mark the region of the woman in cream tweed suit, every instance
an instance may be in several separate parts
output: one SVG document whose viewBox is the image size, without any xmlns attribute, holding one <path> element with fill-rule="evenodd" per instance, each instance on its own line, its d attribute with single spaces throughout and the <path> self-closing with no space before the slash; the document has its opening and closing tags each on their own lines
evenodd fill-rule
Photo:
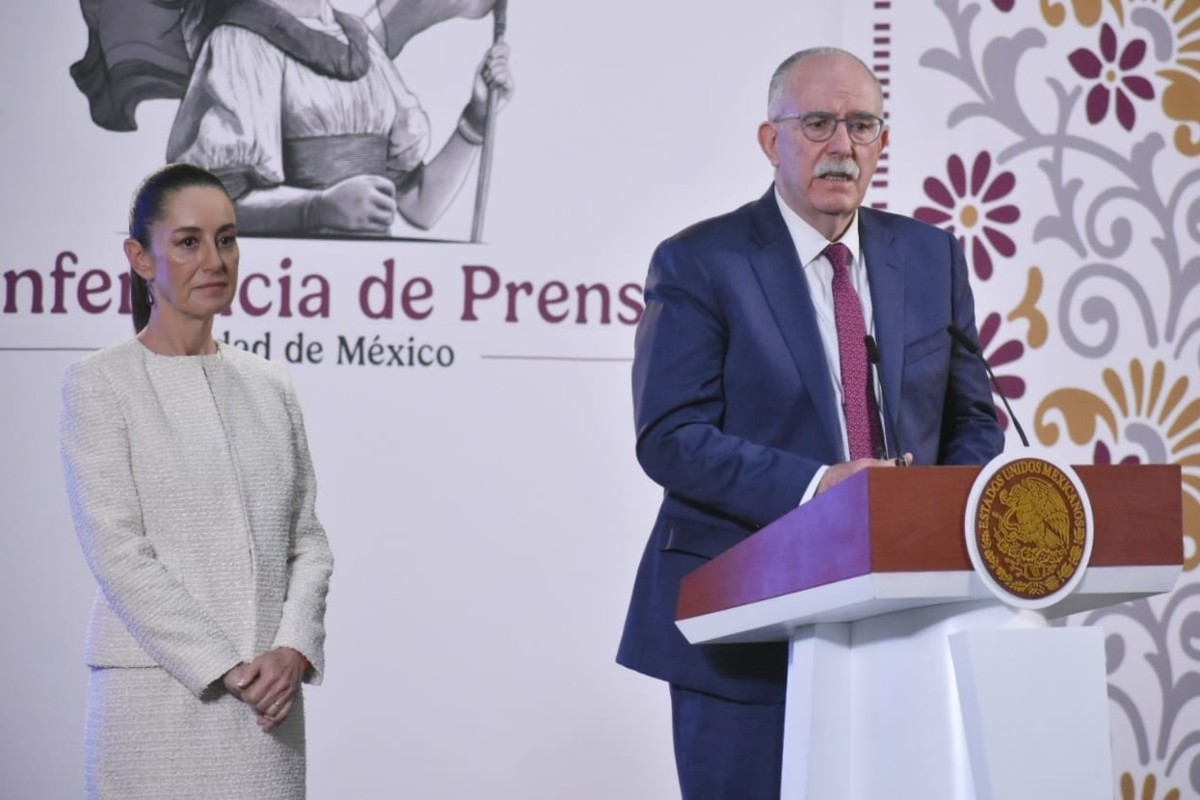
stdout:
<svg viewBox="0 0 1200 800">
<path fill-rule="evenodd" d="M 79 541 L 100 588 L 84 645 L 90 676 L 85 745 L 86 795 L 98 798 L 254 798 L 302 799 L 305 788 L 304 722 L 300 682 L 319 683 L 323 673 L 324 611 L 333 558 L 314 511 L 315 485 L 301 414 L 290 383 L 281 367 L 212 339 L 213 318 L 231 303 L 237 285 L 238 249 L 233 205 L 217 177 L 194 166 L 170 165 L 149 176 L 135 195 L 125 252 L 131 265 L 136 338 L 94 354 L 69 369 L 64 381 L 61 439 L 67 486 Z"/>
</svg>

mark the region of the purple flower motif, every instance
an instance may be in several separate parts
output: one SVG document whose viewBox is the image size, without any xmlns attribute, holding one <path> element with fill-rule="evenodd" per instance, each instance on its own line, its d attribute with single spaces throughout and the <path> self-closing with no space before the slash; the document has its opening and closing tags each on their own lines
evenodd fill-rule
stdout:
<svg viewBox="0 0 1200 800">
<path fill-rule="evenodd" d="M 995 347 L 991 347 L 1000 328 L 1001 318 L 998 313 L 993 312 L 985 318 L 979 330 L 979 339 L 981 348 L 985 355 L 987 362 L 995 371 L 1002 366 L 1016 362 L 1024 353 L 1024 344 L 1016 339 L 1010 339 Z M 992 393 L 997 394 L 997 404 L 996 409 L 999 423 L 1003 429 L 1007 429 L 1009 421 L 999 397 L 996 387 L 1010 400 L 1023 397 L 1026 390 L 1026 382 L 1017 375 L 997 375 Z"/>
<path fill-rule="evenodd" d="M 1111 95 L 1115 95 L 1116 116 L 1120 124 L 1129 132 L 1136 121 L 1136 114 L 1130 94 L 1147 101 L 1155 97 L 1154 87 L 1146 78 L 1128 73 L 1141 64 L 1148 48 L 1144 39 L 1135 39 L 1126 44 L 1118 59 L 1116 32 L 1107 22 L 1101 28 L 1099 43 L 1099 55 L 1085 48 L 1079 48 L 1069 55 L 1069 61 L 1079 75 L 1086 79 L 1098 81 L 1089 92 L 1086 99 L 1087 120 L 1094 125 L 1103 120 L 1108 111 Z"/>
<path fill-rule="evenodd" d="M 1017 250 L 1014 241 L 996 226 L 1015 222 L 1021 216 L 1017 206 L 1009 204 L 999 205 L 996 201 L 1006 197 L 1014 190 L 1016 179 L 1012 172 L 1001 172 L 988 182 L 991 163 L 990 153 L 983 151 L 977 155 L 972 167 L 969 187 L 964 162 L 958 155 L 951 155 L 947 163 L 949 186 L 936 178 L 928 177 L 924 184 L 926 195 L 941 208 L 922 206 L 913 213 L 916 218 L 955 233 L 959 224 L 964 228 L 958 239 L 980 279 L 987 280 L 993 274 L 993 261 L 988 246 L 1004 257 L 1012 257 Z"/>
<path fill-rule="evenodd" d="M 1007 13 L 1013 9 L 1016 0 L 992 0 L 993 5 L 1002 12 Z"/>
<path fill-rule="evenodd" d="M 1100 440 L 1097 440 L 1094 447 L 1093 458 L 1093 463 L 1097 465 L 1110 465 L 1114 463 L 1112 454 L 1106 443 Z M 1124 465 L 1137 464 L 1142 463 L 1138 455 L 1127 455 L 1120 460 L 1119 464 Z"/>
</svg>

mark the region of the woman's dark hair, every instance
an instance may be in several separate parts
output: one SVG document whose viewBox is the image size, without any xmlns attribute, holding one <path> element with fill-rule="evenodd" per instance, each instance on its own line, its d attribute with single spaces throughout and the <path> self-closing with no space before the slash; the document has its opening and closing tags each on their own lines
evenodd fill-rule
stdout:
<svg viewBox="0 0 1200 800">
<path fill-rule="evenodd" d="M 175 192 L 189 187 L 215 187 L 228 194 L 220 179 L 211 172 L 191 164 L 175 163 L 158 169 L 145 178 L 134 193 L 129 214 L 129 237 L 138 241 L 144 249 L 150 250 L 150 229 L 166 213 L 166 199 Z M 131 267 L 131 304 L 135 333 L 140 333 L 150 319 L 151 298 L 148 283 Z"/>
</svg>

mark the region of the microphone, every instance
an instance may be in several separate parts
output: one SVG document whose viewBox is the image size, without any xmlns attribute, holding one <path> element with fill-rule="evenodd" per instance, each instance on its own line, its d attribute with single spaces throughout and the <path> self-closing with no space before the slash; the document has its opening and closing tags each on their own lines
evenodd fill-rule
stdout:
<svg viewBox="0 0 1200 800">
<path fill-rule="evenodd" d="M 877 343 L 872 335 L 867 334 L 864 339 L 869 364 L 871 369 L 874 385 L 879 387 L 879 408 L 881 428 L 884 432 L 884 447 L 882 458 L 887 459 L 891 458 L 887 448 L 886 426 L 883 421 L 890 416 L 887 412 L 882 384 L 879 373 L 879 366 L 881 359 Z M 898 419 L 892 417 L 892 425 L 893 437 L 897 447 L 898 453 L 894 461 L 896 466 L 908 466 L 903 456 L 904 451 L 901 443 Z"/>
<path fill-rule="evenodd" d="M 1019 422 L 1013 412 L 1006 396 L 998 383 L 990 366 L 977 345 L 968 335 L 954 324 L 949 324 L 946 329 L 953 339 L 969 353 L 979 359 L 983 365 L 990 379 L 996 394 L 1000 397 L 1012 423 L 1024 447 L 1029 448 L 1030 444 Z"/>
</svg>

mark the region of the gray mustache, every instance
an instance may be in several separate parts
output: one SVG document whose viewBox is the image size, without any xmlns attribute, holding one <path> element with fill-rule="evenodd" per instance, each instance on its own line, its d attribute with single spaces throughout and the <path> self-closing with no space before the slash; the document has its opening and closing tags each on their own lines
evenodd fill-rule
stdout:
<svg viewBox="0 0 1200 800">
<path fill-rule="evenodd" d="M 849 176 L 853 180 L 857 180 L 860 175 L 860 170 L 855 161 L 851 158 L 830 158 L 824 159 L 817 164 L 814 171 L 814 176 L 820 178 L 832 174 L 840 174 Z"/>
</svg>

